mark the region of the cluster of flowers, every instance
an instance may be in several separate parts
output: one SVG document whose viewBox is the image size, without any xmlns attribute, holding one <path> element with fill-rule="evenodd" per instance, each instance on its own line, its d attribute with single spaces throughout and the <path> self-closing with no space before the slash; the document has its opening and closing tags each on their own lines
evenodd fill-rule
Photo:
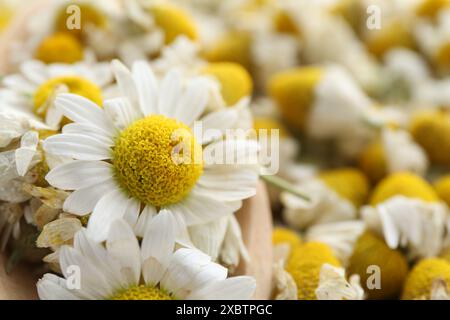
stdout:
<svg viewBox="0 0 450 320">
<path fill-rule="evenodd" d="M 230 137 L 224 133 L 230 129 L 262 129 L 279 132 L 279 170 L 276 177 L 264 176 L 276 226 L 273 232 L 273 299 L 449 299 L 450 279 L 450 77 L 450 0 L 116 0 L 90 1 L 38 0 L 21 21 L 22 39 L 11 37 L 1 53 L 5 64 L 0 87 L 0 240 L 10 270 L 20 260 L 38 262 L 47 273 L 36 283 L 40 299 L 252 299 L 258 284 L 251 276 L 233 276 L 239 264 L 250 259 L 236 215 L 244 200 L 254 196 L 261 171 L 257 163 L 220 164 L 194 160 L 231 146 L 237 159 L 262 148 L 253 137 Z M 173 153 L 180 145 L 190 162 L 174 163 Z M 217 134 L 200 134 L 193 129 L 198 122 Z M 10 15 L 8 10 L 1 10 L 0 29 Z"/>
</svg>

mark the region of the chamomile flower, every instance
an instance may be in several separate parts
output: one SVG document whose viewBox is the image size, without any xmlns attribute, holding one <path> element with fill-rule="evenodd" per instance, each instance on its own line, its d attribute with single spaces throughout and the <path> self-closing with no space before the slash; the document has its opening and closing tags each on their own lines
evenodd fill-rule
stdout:
<svg viewBox="0 0 450 320">
<path fill-rule="evenodd" d="M 319 284 L 316 293 L 318 300 L 363 300 L 365 295 L 364 291 L 360 284 L 360 280 L 359 275 L 354 275 L 350 276 L 348 282 L 345 275 L 345 270 L 328 264 L 324 264 L 321 270 Z"/>
<path fill-rule="evenodd" d="M 420 145 L 415 142 L 409 132 L 404 130 L 398 130 L 387 128 L 383 128 L 380 139 L 368 145 L 361 155 L 359 160 L 360 166 L 371 180 L 377 182 L 386 175 L 391 173 L 408 171 L 423 176 L 428 168 L 428 160 L 425 152 Z"/>
<path fill-rule="evenodd" d="M 63 94 L 57 98 L 56 103 L 63 115 L 74 122 L 65 126 L 62 134 L 49 137 L 44 144 L 44 148 L 48 153 L 72 157 L 75 161 L 51 170 L 46 177 L 50 184 L 62 190 L 74 190 L 64 203 L 64 211 L 81 216 L 91 213 L 87 228 L 93 239 L 99 241 L 105 240 L 111 223 L 116 217 L 123 217 L 135 228 L 138 235 L 143 234 L 147 224 L 156 213 L 163 209 L 169 209 L 184 231 L 187 225 L 193 239 L 202 239 L 194 232 L 205 232 L 205 228 L 196 228 L 207 223 L 212 228 L 222 219 L 232 214 L 241 206 L 243 200 L 255 194 L 257 178 L 256 163 L 248 158 L 255 155 L 258 147 L 255 141 L 232 137 L 221 139 L 225 129 L 232 127 L 237 118 L 235 110 L 229 109 L 204 115 L 208 95 L 201 78 L 184 80 L 175 70 L 169 73 L 159 82 L 146 62 L 135 62 L 132 72 L 116 61 L 113 65 L 119 86 L 125 97 L 105 101 L 103 109 L 88 99 L 72 94 Z M 210 244 L 221 245 L 220 241 L 212 241 L 221 235 L 210 232 L 212 238 L 207 238 L 211 242 L 193 241 L 201 250 L 215 250 Z M 223 163 L 224 158 L 214 159 L 214 152 L 233 152 L 233 159 L 240 160 L 230 165 Z M 214 128 L 214 134 L 194 132 L 191 128 L 198 119 L 203 126 L 203 130 Z"/>
<path fill-rule="evenodd" d="M 10 48 L 10 64 L 18 65 L 25 61 L 32 59 L 39 59 L 47 63 L 72 63 L 92 60 L 96 48 L 108 43 L 104 38 L 97 42 L 91 41 L 91 35 L 102 32 L 104 36 L 109 26 L 109 17 L 118 11 L 114 1 L 101 0 L 95 2 L 83 0 L 53 0 L 42 3 L 37 3 L 32 6 L 23 27 L 28 35 L 25 39 L 15 39 Z"/>
<path fill-rule="evenodd" d="M 428 258 L 420 261 L 416 264 L 409 274 L 405 284 L 402 296 L 402 299 L 407 300 L 430 299 L 433 292 L 433 288 L 436 280 L 440 280 L 444 282 L 448 288 L 450 284 L 450 264 L 445 260 L 437 258 Z"/>
<path fill-rule="evenodd" d="M 36 60 L 32 60 L 22 64 L 20 73 L 6 76 L 1 80 L 5 88 L 0 88 L 0 96 L 2 100 L 0 104 L 0 112 L 21 115 L 29 118 L 33 126 L 39 129 L 58 129 L 63 120 L 63 116 L 55 107 L 53 102 L 58 93 L 67 92 L 75 93 L 84 97 L 98 104 L 102 104 L 103 96 L 107 94 L 106 88 L 112 83 L 112 75 L 109 65 L 104 63 L 87 64 L 83 63 L 71 64 L 52 64 L 48 65 Z M 46 123 L 43 127 L 42 122 Z"/>
<path fill-rule="evenodd" d="M 368 182 L 364 175 L 358 170 L 349 168 L 347 169 L 341 169 L 325 171 L 321 173 L 316 177 L 299 183 L 296 186 L 301 192 L 309 197 L 311 201 L 306 201 L 286 192 L 281 193 L 281 201 L 284 206 L 283 216 L 287 223 L 293 227 L 303 229 L 313 225 L 336 221 L 351 220 L 355 218 L 357 213 L 357 209 L 363 204 L 368 194 Z"/>
<path fill-rule="evenodd" d="M 61 248 L 59 261 L 64 278 L 51 274 L 46 274 L 37 284 L 39 298 L 46 300 L 71 300 L 86 299 L 119 300 L 164 300 L 187 299 L 250 299 L 254 292 L 256 286 L 254 278 L 244 276 L 227 278 L 227 269 L 210 261 L 210 257 L 195 249 L 182 248 L 175 251 L 175 230 L 173 218 L 167 211 L 163 211 L 149 224 L 149 228 L 146 232 L 140 245 L 131 227 L 124 220 L 116 220 L 112 223 L 104 246 L 91 239 L 84 228 L 76 234 L 73 247 L 65 246 Z M 70 275 L 70 266 L 78 266 L 80 271 L 80 288 L 71 288 L 67 279 Z M 93 253 L 88 255 L 87 250 Z"/>
<path fill-rule="evenodd" d="M 341 152 L 348 156 L 354 156 L 372 139 L 376 132 L 371 124 L 400 123 L 404 121 L 403 116 L 391 108 L 379 108 L 358 86 L 345 70 L 337 66 L 324 67 L 314 66 L 309 66 L 292 69 L 275 75 L 268 84 L 269 93 L 277 103 L 286 121 L 296 128 L 302 130 L 312 137 L 319 139 L 332 139 L 337 141 Z"/>
<path fill-rule="evenodd" d="M 371 198 L 371 206 L 364 207 L 361 213 L 369 228 L 383 235 L 388 246 L 393 249 L 401 247 L 407 248 L 409 258 L 424 257 L 430 257 L 438 255 L 445 245 L 448 225 L 449 215 L 447 206 L 439 201 L 438 197 L 431 185 L 417 176 L 409 173 L 397 173 L 389 176 L 380 182 L 374 191 Z"/>
<path fill-rule="evenodd" d="M 348 265 L 347 270 L 349 274 L 358 274 L 361 279 L 361 283 L 367 294 L 369 299 L 390 299 L 397 298 L 401 292 L 405 280 L 408 272 L 408 264 L 406 258 L 400 251 L 389 248 L 383 240 L 375 234 L 369 231 L 365 231 L 357 239 L 353 247 L 352 253 L 348 261 Z"/>
</svg>

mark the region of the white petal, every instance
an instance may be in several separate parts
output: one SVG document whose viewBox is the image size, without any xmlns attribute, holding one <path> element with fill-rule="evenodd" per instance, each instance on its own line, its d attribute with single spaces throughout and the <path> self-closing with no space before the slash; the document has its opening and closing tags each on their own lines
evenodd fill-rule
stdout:
<svg viewBox="0 0 450 320">
<path fill-rule="evenodd" d="M 117 188 L 115 183 L 112 179 L 101 183 L 97 184 L 77 190 L 70 194 L 66 199 L 63 207 L 64 211 L 74 214 L 79 215 L 85 215 L 92 212 L 95 207 L 101 198 L 112 190 Z"/>
<path fill-rule="evenodd" d="M 198 250 L 194 249 L 183 248 L 177 250 L 172 257 L 166 273 L 161 281 L 161 287 L 171 293 L 179 299 L 183 299 L 190 293 L 191 289 L 190 284 L 197 285 L 193 282 L 195 278 L 199 273 L 203 267 L 211 263 L 210 257 Z"/>
<path fill-rule="evenodd" d="M 228 224 L 228 217 L 225 217 L 209 223 L 201 224 L 189 227 L 189 232 L 190 238 L 195 247 L 209 255 L 215 261 L 218 256 L 224 239 Z"/>
<path fill-rule="evenodd" d="M 113 179 L 112 165 L 103 161 L 84 161 L 78 160 L 56 167 L 47 174 L 46 179 L 52 186 L 65 190 L 76 190 L 104 182 L 104 181 Z"/>
<path fill-rule="evenodd" d="M 246 276 L 235 277 L 229 278 L 225 280 L 212 283 L 206 286 L 201 289 L 194 292 L 185 299 L 196 300 L 249 300 L 253 295 L 256 288 L 256 282 L 254 278 Z"/>
<path fill-rule="evenodd" d="M 101 143 L 105 145 L 111 146 L 115 144 L 113 138 L 106 134 L 100 129 L 91 125 L 82 123 L 69 123 L 62 128 L 62 133 L 67 134 L 72 134 L 83 135 L 91 137 L 95 139 Z"/>
<path fill-rule="evenodd" d="M 188 226 L 210 222 L 234 212 L 238 210 L 242 204 L 240 201 L 234 202 L 229 202 L 225 203 L 221 201 L 211 198 L 200 193 L 194 188 L 189 195 L 184 200 L 177 204 L 169 206 L 168 209 L 178 213 L 184 217 L 187 225 Z"/>
<path fill-rule="evenodd" d="M 139 215 L 138 220 L 134 228 L 134 231 L 136 235 L 140 237 L 144 237 L 146 231 L 149 227 L 149 225 L 152 219 L 157 213 L 156 209 L 153 206 L 147 205 L 143 210 L 141 214 Z"/>
<path fill-rule="evenodd" d="M 62 156 L 65 156 L 80 160 L 103 160 L 111 158 L 111 151 L 108 145 L 106 145 L 94 138 L 78 134 L 59 134 L 47 138 L 44 142 L 44 150 L 49 153 Z"/>
<path fill-rule="evenodd" d="M 45 274 L 42 279 L 37 282 L 37 289 L 40 300 L 78 300 L 81 299 L 72 292 L 67 288 L 65 279 L 56 276 L 52 274 Z"/>
<path fill-rule="evenodd" d="M 201 193 L 209 196 L 221 201 L 233 201 L 242 200 L 254 196 L 256 193 L 256 186 L 259 178 L 257 174 L 254 170 L 248 169 L 231 168 L 226 166 L 220 167 L 217 166 L 212 169 L 205 169 L 204 173 L 199 179 L 197 188 Z"/>
<path fill-rule="evenodd" d="M 142 273 L 146 284 L 156 285 L 163 276 L 166 270 L 173 252 L 175 243 L 175 225 L 172 213 L 166 210 L 163 210 L 152 219 L 144 236 L 141 247 L 142 265 Z"/>
<path fill-rule="evenodd" d="M 175 113 L 175 118 L 190 126 L 197 120 L 204 111 L 206 107 L 208 99 L 208 93 L 206 89 L 202 79 L 196 79 L 190 81 L 187 85 L 185 91 L 179 100 Z"/>
<path fill-rule="evenodd" d="M 152 70 L 147 62 L 143 61 L 138 61 L 133 64 L 132 71 L 133 78 L 136 86 L 139 99 L 139 104 L 142 111 L 144 115 L 157 114 L 159 113 L 157 103 L 158 92 L 158 88 L 156 78 Z"/>
<path fill-rule="evenodd" d="M 87 228 L 89 236 L 95 241 L 100 242 L 106 240 L 111 224 L 114 220 L 123 218 L 131 206 L 134 207 L 135 203 L 134 199 L 130 199 L 125 196 L 122 191 L 116 188 L 101 198 L 95 207 L 89 219 Z"/>
<path fill-rule="evenodd" d="M 133 78 L 131 73 L 126 66 L 122 64 L 119 60 L 114 60 L 110 63 L 117 82 L 122 95 L 128 98 L 130 102 L 133 106 L 137 106 L 139 103 L 138 94 L 134 83 Z"/>
<path fill-rule="evenodd" d="M 163 78 L 159 92 L 158 109 L 160 113 L 167 116 L 172 118 L 176 116 L 176 109 L 178 101 L 180 98 L 182 90 L 181 74 L 177 69 L 173 69 Z"/>
<path fill-rule="evenodd" d="M 140 269 L 141 265 L 140 256 L 140 249 L 139 244 L 135 235 L 128 223 L 123 220 L 115 220 L 111 225 L 106 243 L 106 247 L 109 255 L 114 259 L 118 260 L 121 268 L 121 272 L 128 283 L 134 285 L 138 284 L 140 276 Z"/>
<path fill-rule="evenodd" d="M 57 96 L 55 103 L 56 107 L 60 109 L 66 117 L 74 122 L 86 124 L 97 127 L 110 136 L 114 136 L 114 128 L 105 116 L 103 110 L 93 102 L 81 96 L 65 93 Z"/>
<path fill-rule="evenodd" d="M 110 99 L 105 101 L 103 106 L 106 114 L 108 115 L 111 121 L 119 130 L 123 130 L 131 124 L 142 116 L 139 111 L 134 109 L 132 105 L 130 104 L 128 99 L 124 98 L 116 98 Z"/>
<path fill-rule="evenodd" d="M 195 136 L 197 137 L 195 138 L 203 144 L 205 144 L 218 139 L 219 138 L 224 135 L 226 130 L 234 127 L 234 126 L 238 120 L 238 114 L 237 110 L 233 108 L 222 110 L 215 112 L 209 114 L 202 118 L 199 122 L 202 126 L 202 133 L 214 132 L 212 135 L 205 135 L 202 137 Z"/>
</svg>

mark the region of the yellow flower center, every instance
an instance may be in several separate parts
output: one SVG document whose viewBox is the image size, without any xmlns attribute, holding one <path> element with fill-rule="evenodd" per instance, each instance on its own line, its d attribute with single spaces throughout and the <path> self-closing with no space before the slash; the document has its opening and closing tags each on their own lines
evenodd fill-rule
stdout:
<svg viewBox="0 0 450 320">
<path fill-rule="evenodd" d="M 136 285 L 128 288 L 114 295 L 110 300 L 175 300 L 172 296 L 160 289 L 152 286 L 140 285 Z"/>
<path fill-rule="evenodd" d="M 216 63 L 211 63 L 205 68 L 203 72 L 216 78 L 221 86 L 221 92 L 224 100 L 228 106 L 233 106 L 241 99 L 246 96 L 250 96 L 252 94 L 253 84 L 251 77 L 247 70 L 237 63 L 225 62 L 218 62 Z"/>
<path fill-rule="evenodd" d="M 194 21 L 187 12 L 175 6 L 171 5 L 157 5 L 152 8 L 151 12 L 156 23 L 160 28 L 164 30 L 165 36 L 165 43 L 168 44 L 172 42 L 180 35 L 184 35 L 190 39 L 195 40 L 198 38 L 198 34 L 196 25 Z"/>
<path fill-rule="evenodd" d="M 176 203 L 183 199 L 191 190 L 203 172 L 202 153 L 202 148 L 196 141 L 190 128 L 179 121 L 160 115 L 153 115 L 137 121 L 124 130 L 117 139 L 115 145 L 113 153 L 113 161 L 116 178 L 121 186 L 128 194 L 144 203 L 159 207 Z"/>
<path fill-rule="evenodd" d="M 45 63 L 66 63 L 70 64 L 83 60 L 83 48 L 80 42 L 74 37 L 68 34 L 62 33 L 56 33 L 44 39 L 39 45 L 36 50 L 35 57 Z"/>
<path fill-rule="evenodd" d="M 309 242 L 302 245 L 295 247 L 291 253 L 286 265 L 286 270 L 292 277 L 296 283 L 297 287 L 298 300 L 316 300 L 317 298 L 315 292 L 319 284 L 320 276 L 320 272 L 323 264 L 327 263 L 340 268 L 340 262 L 336 259 L 330 247 L 322 243 L 316 242 Z"/>
<path fill-rule="evenodd" d="M 68 92 L 82 96 L 90 100 L 99 105 L 102 105 L 102 93 L 99 87 L 90 81 L 79 77 L 71 76 L 64 76 L 51 79 L 44 83 L 39 87 L 34 95 L 34 107 L 33 109 L 34 113 L 42 117 L 45 117 L 48 107 L 48 102 L 57 94 L 59 90 L 67 90 Z"/>
</svg>

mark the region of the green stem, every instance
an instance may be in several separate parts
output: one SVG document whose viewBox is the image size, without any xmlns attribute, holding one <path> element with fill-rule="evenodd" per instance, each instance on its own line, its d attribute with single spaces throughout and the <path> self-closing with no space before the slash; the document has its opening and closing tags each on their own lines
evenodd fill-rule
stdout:
<svg viewBox="0 0 450 320">
<path fill-rule="evenodd" d="M 309 197 L 297 190 L 297 188 L 292 184 L 286 180 L 275 175 L 260 175 L 260 178 L 266 182 L 282 190 L 292 194 L 304 200 L 309 202 L 311 201 L 310 197 Z"/>
</svg>

